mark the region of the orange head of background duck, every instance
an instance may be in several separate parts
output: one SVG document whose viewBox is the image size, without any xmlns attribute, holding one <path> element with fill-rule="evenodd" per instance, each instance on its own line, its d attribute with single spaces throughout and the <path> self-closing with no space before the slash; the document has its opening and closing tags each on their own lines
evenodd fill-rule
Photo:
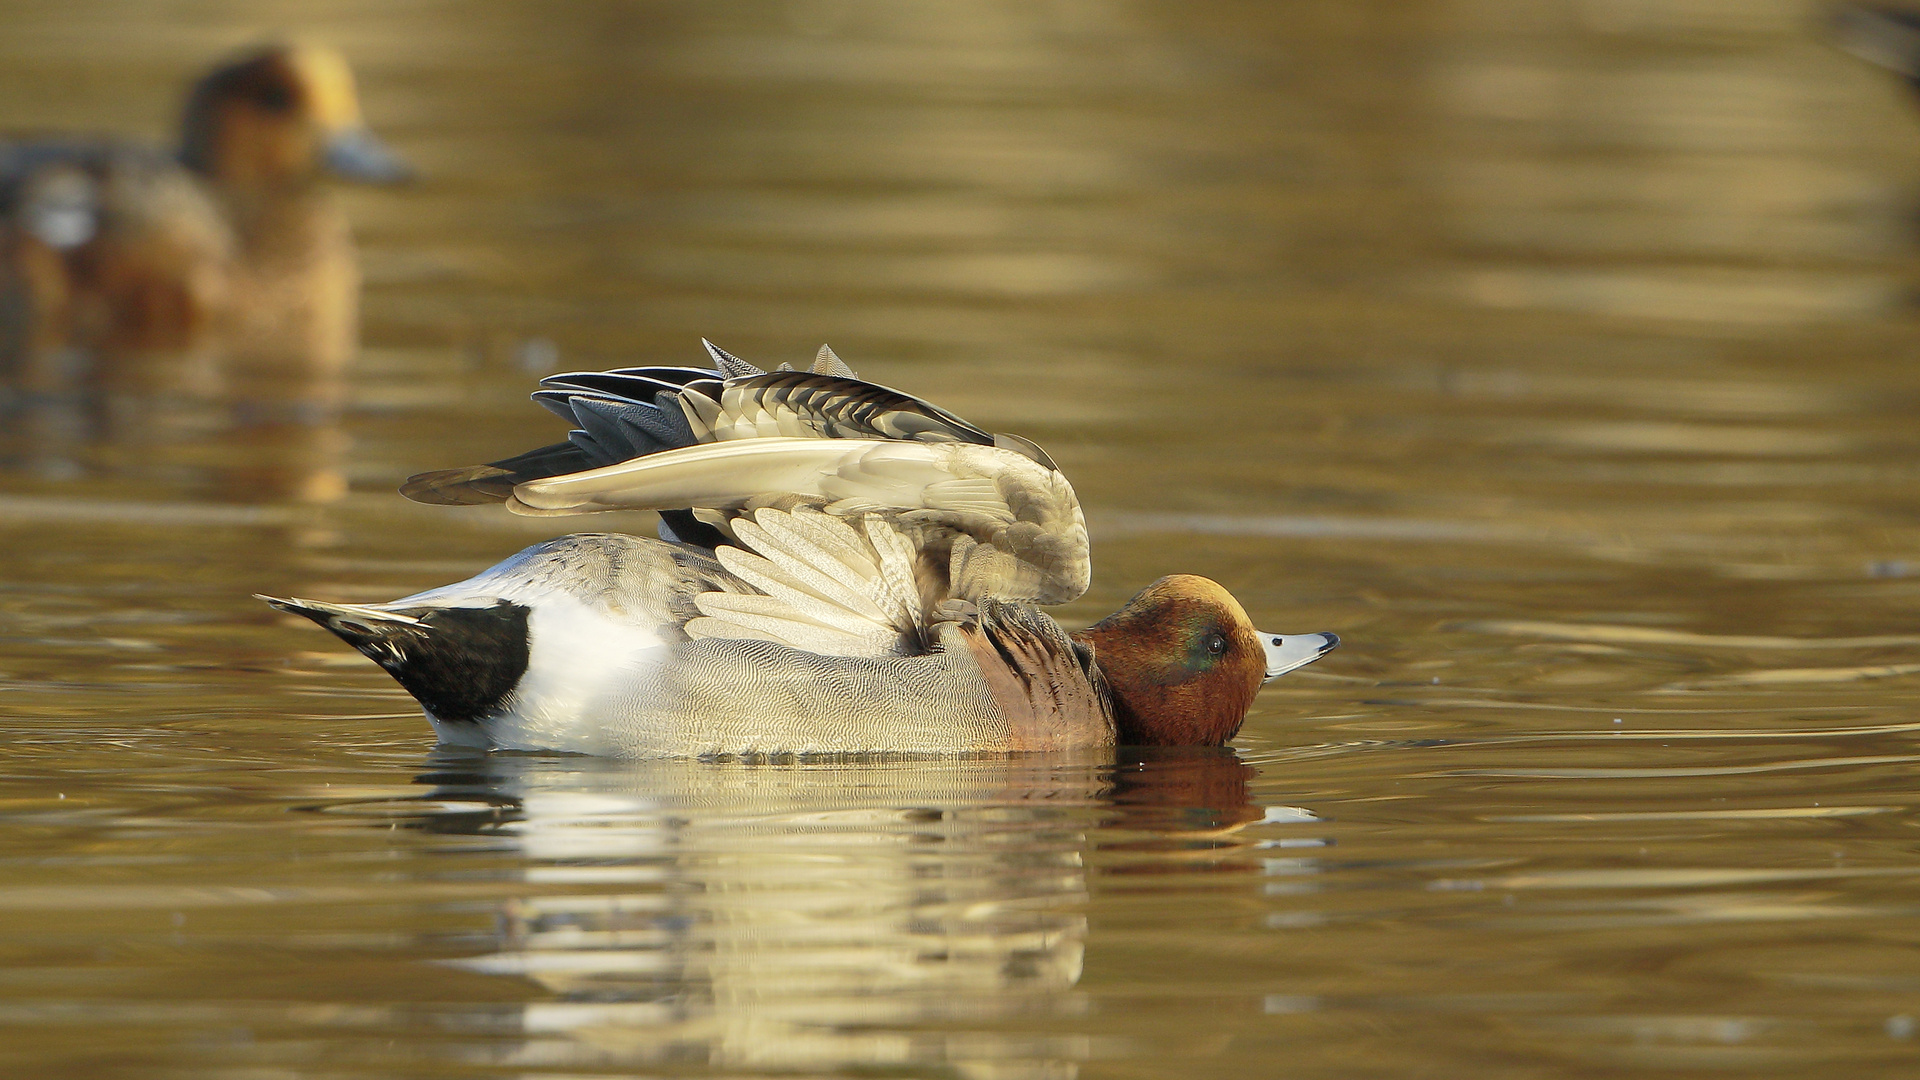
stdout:
<svg viewBox="0 0 1920 1080">
<path fill-rule="evenodd" d="M 361 116 L 351 69 L 338 51 L 311 45 L 259 49 L 204 76 L 189 96 L 182 131 L 181 162 L 214 183 L 234 190 L 263 190 L 304 185 L 326 173 L 369 182 L 395 182 L 409 178 L 410 170 L 366 127 Z"/>
</svg>

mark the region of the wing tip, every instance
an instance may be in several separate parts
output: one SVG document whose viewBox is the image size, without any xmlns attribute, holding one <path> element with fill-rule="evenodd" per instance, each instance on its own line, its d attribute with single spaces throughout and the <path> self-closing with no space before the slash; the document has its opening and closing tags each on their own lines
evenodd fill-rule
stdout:
<svg viewBox="0 0 1920 1080">
<path fill-rule="evenodd" d="M 822 343 L 810 368 L 813 374 L 842 377 L 856 380 L 860 377 L 833 351 L 829 345 Z"/>
<path fill-rule="evenodd" d="M 767 374 L 762 369 L 727 352 L 703 337 L 702 344 L 723 376 L 728 379 Z"/>
<path fill-rule="evenodd" d="M 399 493 L 410 501 L 431 505 L 480 505 L 504 501 L 511 496 L 511 472 L 489 465 L 430 471 L 411 476 L 399 487 Z"/>
</svg>

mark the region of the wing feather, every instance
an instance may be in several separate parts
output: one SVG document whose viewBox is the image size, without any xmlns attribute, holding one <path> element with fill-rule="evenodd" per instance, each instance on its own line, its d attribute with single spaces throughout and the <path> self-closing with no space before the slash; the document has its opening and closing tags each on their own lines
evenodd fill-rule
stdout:
<svg viewBox="0 0 1920 1080">
<path fill-rule="evenodd" d="M 780 515 L 765 515 L 759 526 L 784 549 L 799 558 L 807 565 L 820 567 L 822 572 L 850 590 L 861 593 L 869 588 L 877 573 L 877 566 L 870 551 L 863 550 L 852 527 L 845 522 L 807 509 Z"/>
<path fill-rule="evenodd" d="M 718 440 L 767 437 L 861 438 L 996 445 L 996 437 L 945 410 L 907 394 L 843 374 L 788 370 L 730 379 L 713 400 L 712 416 L 702 405 L 703 418 Z M 1007 447 L 1028 455 L 1023 439 Z"/>
<path fill-rule="evenodd" d="M 825 346 L 810 371 L 765 372 L 705 342 L 718 370 L 664 366 L 563 373 L 543 378 L 533 400 L 577 427 L 568 437 L 578 452 L 571 458 L 541 452 L 465 469 L 442 470 L 413 477 L 402 491 L 410 498 L 437 503 L 476 503 L 496 500 L 509 484 L 615 464 L 690 445 L 760 439 L 844 439 L 999 446 L 1053 470 L 1053 463 L 1036 445 L 1013 436 L 991 435 L 937 406 L 878 384 L 861 381 Z M 908 496 L 908 489 L 892 487 L 871 500 L 873 506 L 895 505 Z M 565 509 L 522 501 L 521 512 L 554 513 Z M 981 505 L 957 498 L 952 508 L 972 512 Z"/>
<path fill-rule="evenodd" d="M 863 522 L 864 535 L 851 524 L 810 509 L 791 511 L 762 508 L 734 519 L 740 547 L 721 547 L 715 556 L 734 577 L 761 591 L 757 594 L 706 592 L 693 599 L 703 617 L 689 621 L 685 630 L 692 637 L 766 638 L 818 652 L 846 655 L 882 655 L 918 651 L 925 641 L 910 560 L 900 556 L 904 542 L 890 522 L 876 517 Z"/>
<path fill-rule="evenodd" d="M 517 514 L 556 515 L 623 509 L 737 511 L 779 503 L 819 503 L 826 513 L 841 518 L 880 513 L 910 528 L 915 564 L 944 563 L 957 536 L 967 536 L 987 550 L 968 555 L 973 569 L 958 595 L 969 599 L 989 596 L 1057 603 L 1077 597 L 1086 587 L 1090 569 L 1084 520 L 1075 494 L 1062 475 L 1013 450 L 966 444 L 775 438 L 726 441 L 672 450 L 594 470 L 519 484 L 508 504 Z M 806 547 L 803 561 L 833 562 L 830 547 Z M 748 528 L 735 519 L 736 533 Z"/>
<path fill-rule="evenodd" d="M 786 597 L 769 594 L 710 592 L 695 597 L 695 606 L 706 616 L 747 626 L 771 627 L 765 620 L 796 624 L 793 633 L 828 631 L 854 638 L 873 630 L 872 624 L 833 619 L 831 610 L 820 604 L 798 604 Z"/>
<path fill-rule="evenodd" d="M 878 513 L 863 514 L 864 533 L 880 567 L 880 578 L 887 592 L 890 609 L 907 623 L 925 628 L 922 620 L 921 597 L 917 582 L 917 552 L 891 520 Z"/>
<path fill-rule="evenodd" d="M 439 502 L 472 502 L 503 498 L 517 515 L 558 516 L 614 510 L 675 511 L 712 527 L 717 556 L 750 599 L 713 597 L 687 625 L 693 636 L 759 637 L 807 647 L 861 650 L 924 647 L 930 639 L 928 612 L 947 599 L 1064 602 L 1083 593 L 1089 576 L 1088 538 L 1076 495 L 1043 450 L 1018 436 L 992 435 L 922 400 L 859 379 L 824 347 L 811 370 L 764 372 L 708 344 L 718 370 L 660 367 L 562 374 L 543 380 L 535 399 L 578 425 L 568 442 L 490 465 L 421 475 L 405 488 L 408 496 Z"/>
<path fill-rule="evenodd" d="M 857 380 L 857 374 L 838 357 L 828 345 L 823 344 L 818 351 L 811 369 L 811 373 L 838 376 Z"/>
<path fill-rule="evenodd" d="M 755 553 L 747 554 L 739 548 L 724 547 L 715 553 L 729 570 L 773 595 L 783 595 L 796 603 L 816 600 L 839 606 L 867 620 L 885 620 L 885 614 L 864 592 L 870 581 L 853 585 L 844 580 L 848 568 L 825 557 L 822 550 L 789 534 L 764 527 L 760 522 L 774 523 L 781 516 L 779 511 L 764 510 L 735 522 L 736 536 Z"/>
<path fill-rule="evenodd" d="M 720 404 L 702 392 L 687 390 L 679 395 L 680 404 L 697 441 L 701 443 L 709 443 L 716 440 L 715 428 L 720 422 Z"/>
<path fill-rule="evenodd" d="M 888 644 L 860 638 L 824 628 L 812 627 L 775 616 L 731 615 L 724 618 L 702 616 L 689 621 L 684 629 L 692 639 L 723 638 L 770 641 L 821 655 L 854 656 L 882 656 L 896 653 Z"/>
</svg>

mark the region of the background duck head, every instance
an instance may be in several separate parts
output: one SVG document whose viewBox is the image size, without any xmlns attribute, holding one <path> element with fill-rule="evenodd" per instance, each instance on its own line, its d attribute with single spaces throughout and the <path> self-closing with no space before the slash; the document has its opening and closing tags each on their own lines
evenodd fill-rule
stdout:
<svg viewBox="0 0 1920 1080">
<path fill-rule="evenodd" d="M 337 51 L 310 45 L 283 45 L 253 52 L 208 74 L 194 87 L 186 105 L 180 155 L 183 165 L 215 184 L 230 191 L 263 193 L 305 187 L 326 173 L 365 182 L 388 183 L 409 179 L 411 172 L 363 123 L 350 67 Z"/>
<path fill-rule="evenodd" d="M 1094 646 L 1095 660 L 1106 679 L 1113 703 L 1118 742 L 1124 745 L 1221 745 L 1236 736 L 1262 683 L 1314 660 L 1339 643 L 1333 634 L 1273 635 L 1256 630 L 1239 602 L 1218 583 L 1195 575 L 1170 575 L 1149 585 L 1113 614 L 1075 636 Z"/>
<path fill-rule="evenodd" d="M 237 397 L 258 400 L 286 396 L 287 378 L 296 371 L 328 382 L 321 389 L 300 388 L 299 396 L 339 398 L 338 375 L 358 348 L 359 261 L 345 211 L 319 181 L 330 176 L 380 184 L 409 180 L 411 170 L 368 129 L 361 116 L 351 69 L 338 51 L 311 45 L 276 45 L 245 55 L 207 74 L 187 97 L 179 160 L 207 189 L 233 232 L 236 255 L 228 275 L 231 286 L 221 325 L 228 390 Z"/>
</svg>

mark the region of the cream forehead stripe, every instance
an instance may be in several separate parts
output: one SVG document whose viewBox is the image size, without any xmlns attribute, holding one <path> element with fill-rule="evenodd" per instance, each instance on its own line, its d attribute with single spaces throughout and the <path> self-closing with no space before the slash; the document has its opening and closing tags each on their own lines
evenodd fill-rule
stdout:
<svg viewBox="0 0 1920 1080">
<path fill-rule="evenodd" d="M 292 51 L 288 59 L 308 91 L 314 117 L 321 126 L 330 130 L 359 127 L 362 123 L 352 72 L 344 57 L 333 49 L 306 45 Z"/>
</svg>

